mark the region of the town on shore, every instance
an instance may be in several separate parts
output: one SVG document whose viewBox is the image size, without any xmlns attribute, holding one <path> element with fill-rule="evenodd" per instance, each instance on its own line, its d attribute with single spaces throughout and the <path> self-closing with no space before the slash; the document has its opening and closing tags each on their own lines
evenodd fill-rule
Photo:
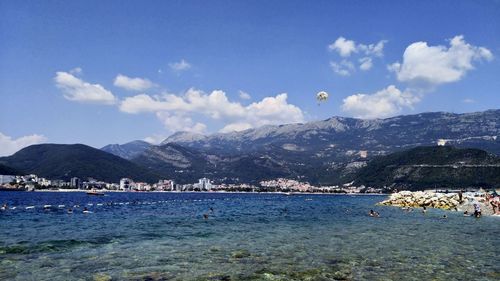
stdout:
<svg viewBox="0 0 500 281">
<path fill-rule="evenodd" d="M 144 182 L 136 182 L 132 179 L 128 178 L 123 178 L 117 183 L 112 183 L 100 181 L 90 178 L 83 180 L 74 176 L 69 181 L 48 179 L 33 174 L 20 176 L 18 175 L 0 175 L 0 186 L 1 190 L 36 191 L 53 191 L 57 190 L 68 191 L 72 190 L 76 191 L 80 190 L 119 191 L 129 192 L 132 191 L 155 192 L 173 191 L 182 192 L 210 191 L 217 192 L 280 192 L 315 193 L 338 193 L 342 194 L 367 193 L 386 193 L 386 190 L 362 186 L 354 186 L 350 183 L 341 185 L 325 186 L 315 186 L 308 183 L 291 179 L 281 178 L 270 180 L 261 181 L 258 185 L 243 183 L 215 183 L 211 180 L 207 178 L 200 178 L 197 183 L 179 184 L 170 179 L 164 179 L 152 184 Z"/>
</svg>

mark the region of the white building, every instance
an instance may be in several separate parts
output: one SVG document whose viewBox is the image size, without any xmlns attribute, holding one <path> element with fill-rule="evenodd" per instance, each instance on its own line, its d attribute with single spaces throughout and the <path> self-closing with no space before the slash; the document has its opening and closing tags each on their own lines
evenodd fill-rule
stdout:
<svg viewBox="0 0 500 281">
<path fill-rule="evenodd" d="M 15 180 L 16 178 L 16 176 L 12 175 L 0 175 L 0 185 L 5 184 L 7 184 Z"/>
<path fill-rule="evenodd" d="M 120 180 L 120 190 L 131 190 L 133 186 L 134 183 L 133 180 L 132 180 L 128 178 L 123 178 L 121 179 Z"/>
<path fill-rule="evenodd" d="M 174 191 L 175 189 L 175 184 L 173 180 L 169 180 L 166 179 L 162 180 L 158 180 L 160 181 L 156 184 L 155 185 L 156 190 L 167 191 Z"/>
<path fill-rule="evenodd" d="M 201 178 L 198 183 L 194 184 L 195 189 L 196 188 L 199 188 L 201 190 L 210 190 L 212 189 L 212 185 L 211 181 L 207 178 Z"/>
</svg>

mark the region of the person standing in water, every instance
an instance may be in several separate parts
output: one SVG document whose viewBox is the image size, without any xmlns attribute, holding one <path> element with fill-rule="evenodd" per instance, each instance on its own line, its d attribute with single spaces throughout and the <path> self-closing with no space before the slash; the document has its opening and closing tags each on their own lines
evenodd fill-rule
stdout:
<svg viewBox="0 0 500 281">
<path fill-rule="evenodd" d="M 479 204 L 480 203 L 476 203 L 472 206 L 474 206 L 474 216 L 477 218 L 481 217 L 481 208 Z"/>
</svg>

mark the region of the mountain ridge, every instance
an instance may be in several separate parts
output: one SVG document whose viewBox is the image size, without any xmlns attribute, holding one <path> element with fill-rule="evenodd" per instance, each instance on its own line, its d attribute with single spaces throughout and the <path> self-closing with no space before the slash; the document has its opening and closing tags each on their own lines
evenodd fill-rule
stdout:
<svg viewBox="0 0 500 281">
<path fill-rule="evenodd" d="M 89 146 L 81 144 L 39 144 L 26 147 L 10 156 L 0 158 L 0 163 L 19 170 L 52 179 L 62 179 L 67 180 L 73 177 L 78 177 L 84 179 L 91 177 L 98 180 L 113 182 L 117 182 L 123 177 L 131 177 L 140 180 L 151 182 L 156 181 L 159 177 L 153 174 L 147 170 L 127 160 L 117 156 Z"/>
<path fill-rule="evenodd" d="M 438 188 L 484 187 L 489 188 L 496 187 L 500 182 L 500 157 L 486 152 L 483 150 L 471 148 L 456 148 L 449 146 L 431 146 L 427 147 L 418 147 L 375 158 L 357 172 L 354 178 L 354 185 L 364 185 L 372 187 L 382 188 L 387 186 L 415 190 Z"/>
<path fill-rule="evenodd" d="M 500 155 L 500 145 L 500 110 L 487 110 L 489 111 L 459 114 L 440 112 L 405 115 L 382 119 L 374 119 L 368 120 L 344 117 L 334 117 L 304 124 L 270 125 L 238 132 L 218 133 L 207 136 L 182 132 L 168 138 L 163 142 L 167 147 L 160 145 L 155 150 L 168 150 L 182 158 L 183 151 L 189 151 L 189 155 L 198 155 L 190 161 L 190 156 L 186 156 L 182 165 L 174 161 L 163 161 L 147 155 L 151 150 L 147 150 L 139 157 L 131 160 L 143 166 L 145 158 L 149 167 L 168 167 L 168 171 L 189 169 L 194 176 L 213 176 L 235 180 L 248 179 L 245 170 L 237 167 L 251 167 L 256 174 L 262 174 L 254 181 L 280 176 L 299 178 L 318 184 L 341 184 L 372 158 L 418 146 L 429 146 L 439 144 L 449 144 L 459 147 L 476 147 Z M 180 173 L 166 173 L 173 177 Z"/>
</svg>

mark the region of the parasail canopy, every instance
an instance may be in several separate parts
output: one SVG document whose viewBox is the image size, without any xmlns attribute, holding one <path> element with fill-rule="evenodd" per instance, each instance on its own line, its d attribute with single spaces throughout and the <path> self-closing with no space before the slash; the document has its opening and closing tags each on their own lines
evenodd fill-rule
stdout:
<svg viewBox="0 0 500 281">
<path fill-rule="evenodd" d="M 325 102 L 328 98 L 328 93 L 324 91 L 321 91 L 317 93 L 316 98 L 318 102 L 318 103 L 323 102 Z"/>
</svg>

